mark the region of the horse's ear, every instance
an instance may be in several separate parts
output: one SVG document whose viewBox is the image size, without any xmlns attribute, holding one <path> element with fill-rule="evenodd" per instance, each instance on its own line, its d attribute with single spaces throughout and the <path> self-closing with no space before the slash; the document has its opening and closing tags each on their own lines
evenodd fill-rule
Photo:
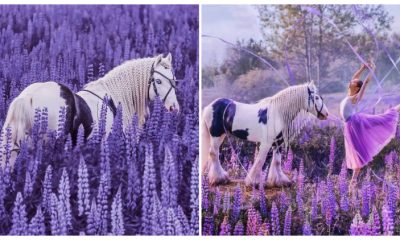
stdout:
<svg viewBox="0 0 400 240">
<path fill-rule="evenodd" d="M 154 67 L 158 65 L 162 60 L 163 55 L 161 54 L 159 54 L 155 59 L 154 63 Z"/>
<path fill-rule="evenodd" d="M 166 60 L 170 63 L 172 63 L 172 57 L 171 53 L 168 53 L 167 58 L 166 56 Z"/>
</svg>

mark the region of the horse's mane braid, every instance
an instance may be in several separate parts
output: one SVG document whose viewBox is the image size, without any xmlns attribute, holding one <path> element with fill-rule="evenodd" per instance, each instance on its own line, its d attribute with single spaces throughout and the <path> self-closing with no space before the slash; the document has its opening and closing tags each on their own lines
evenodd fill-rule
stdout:
<svg viewBox="0 0 400 240">
<path fill-rule="evenodd" d="M 148 84 L 151 74 L 152 67 L 156 59 L 157 58 L 145 58 L 141 59 L 130 60 L 114 68 L 103 77 L 92 84 L 101 84 L 105 89 L 116 104 L 120 103 L 122 105 L 123 121 L 124 127 L 128 127 L 135 112 L 138 117 L 140 125 L 144 124 L 147 112 L 148 92 Z"/>
<path fill-rule="evenodd" d="M 308 83 L 299 85 L 292 86 L 282 90 L 273 96 L 264 100 L 269 103 L 270 107 L 276 108 L 278 113 L 279 112 L 282 118 L 283 124 L 283 135 L 285 143 L 285 147 L 288 147 L 290 142 L 310 120 L 309 115 L 304 109 L 306 103 L 308 91 L 307 90 Z"/>
</svg>

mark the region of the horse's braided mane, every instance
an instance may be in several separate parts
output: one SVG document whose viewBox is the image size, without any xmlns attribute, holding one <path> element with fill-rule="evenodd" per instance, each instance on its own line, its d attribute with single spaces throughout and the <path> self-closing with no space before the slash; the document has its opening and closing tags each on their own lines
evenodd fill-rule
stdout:
<svg viewBox="0 0 400 240">
<path fill-rule="evenodd" d="M 148 85 L 153 65 L 159 57 L 136 59 L 127 61 L 111 70 L 103 77 L 96 81 L 87 84 L 85 87 L 100 84 L 106 90 L 108 95 L 112 98 L 115 104 L 121 104 L 122 108 L 124 129 L 130 124 L 130 123 L 134 114 L 137 114 L 140 126 L 144 124 L 147 113 L 147 108 L 149 96 L 148 95 Z M 169 64 L 165 61 L 161 61 L 162 65 Z"/>
<path fill-rule="evenodd" d="M 304 109 L 304 107 L 306 104 L 308 92 L 307 89 L 308 83 L 292 86 L 284 89 L 272 96 L 261 100 L 261 102 L 267 104 L 271 108 L 277 109 L 277 112 L 279 112 L 282 118 L 283 124 L 283 135 L 285 143 L 285 147 L 288 147 L 289 143 L 300 131 L 310 120 L 309 115 Z"/>
</svg>

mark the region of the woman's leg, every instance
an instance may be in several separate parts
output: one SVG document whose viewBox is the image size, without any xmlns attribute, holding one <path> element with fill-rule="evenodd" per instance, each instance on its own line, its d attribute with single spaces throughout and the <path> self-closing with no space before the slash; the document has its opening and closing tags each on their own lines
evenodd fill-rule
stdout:
<svg viewBox="0 0 400 240">
<path fill-rule="evenodd" d="M 356 168 L 358 169 L 354 169 L 353 172 L 352 178 L 350 182 L 350 186 L 351 190 L 355 190 L 354 189 L 357 184 L 357 181 L 359 174 L 361 170 L 360 168 Z"/>
</svg>

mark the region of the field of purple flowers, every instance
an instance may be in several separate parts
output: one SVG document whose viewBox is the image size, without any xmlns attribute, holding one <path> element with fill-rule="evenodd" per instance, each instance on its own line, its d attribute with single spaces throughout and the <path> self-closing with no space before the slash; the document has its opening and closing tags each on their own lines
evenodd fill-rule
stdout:
<svg viewBox="0 0 400 240">
<path fill-rule="evenodd" d="M 126 60 L 171 52 L 173 59 L 173 69 L 178 80 L 177 94 L 181 110 L 179 114 L 166 112 L 160 100 L 153 102 L 150 107 L 150 114 L 143 128 L 139 130 L 135 116 L 132 125 L 124 133 L 120 108 L 108 139 L 104 139 L 104 118 L 99 124 L 99 129 L 86 142 L 80 130 L 76 146 L 71 145 L 71 137 L 63 134 L 63 112 L 60 112 L 59 130 L 54 132 L 47 129 L 47 110 L 37 111 L 31 137 L 35 146 L 22 145 L 15 166 L 12 170 L 8 167 L 0 171 L 0 235 L 136 235 L 198 235 L 198 31 L 198 6 L 141 6 L 137 5 L 119 6 L 32 6 L 0 6 L 0 122 L 4 121 L 9 104 L 24 88 L 32 83 L 52 80 L 65 84 L 76 92 L 86 83 L 96 79 Z M 10 141 L 1 143 L 1 153 L 10 156 Z"/>
<path fill-rule="evenodd" d="M 213 187 L 209 186 L 207 178 L 203 176 L 202 183 L 202 235 L 400 235 L 400 160 L 398 156 L 400 148 L 400 139 L 398 135 L 360 174 L 356 190 L 350 192 L 349 187 L 351 171 L 347 170 L 344 160 L 344 142 L 342 132 L 342 128 L 338 123 L 325 121 L 306 127 L 292 143 L 289 152 L 286 156 L 282 166 L 284 170 L 291 178 L 294 184 L 290 187 L 279 189 L 262 188 L 258 189 L 245 187 L 243 180 L 246 173 L 245 169 L 250 169 L 252 160 L 256 150 L 255 144 L 238 141 L 223 145 L 221 156 L 223 165 L 233 179 L 233 183 L 226 186 Z M 263 173 L 267 177 L 268 166 Z M 233 148 L 237 154 L 231 154 Z"/>
</svg>

